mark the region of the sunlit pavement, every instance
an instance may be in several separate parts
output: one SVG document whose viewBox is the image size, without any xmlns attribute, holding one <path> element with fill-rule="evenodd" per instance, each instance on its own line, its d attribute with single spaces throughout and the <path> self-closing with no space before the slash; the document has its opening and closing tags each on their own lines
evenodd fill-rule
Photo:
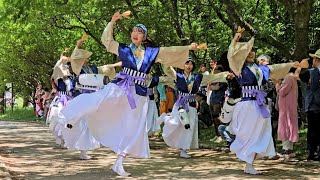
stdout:
<svg viewBox="0 0 320 180">
<path fill-rule="evenodd" d="M 104 148 L 90 152 L 93 157 L 93 160 L 78 160 L 79 153 L 75 151 L 70 151 L 58 148 L 55 144 L 53 136 L 49 133 L 48 128 L 41 124 L 16 122 L 10 122 L 0 121 L 0 152 L 1 158 L 10 172 L 12 179 L 45 179 L 90 180 L 114 179 L 121 178 L 116 176 L 110 169 L 117 156 L 111 150 Z M 166 146 L 161 140 L 152 139 L 150 143 L 151 149 L 151 159 L 140 159 L 128 158 L 124 165 L 126 170 L 132 174 L 131 179 L 232 179 L 320 179 L 320 166 L 319 162 L 292 161 L 285 162 L 281 160 L 259 160 L 256 164 L 256 168 L 264 173 L 263 175 L 255 176 L 245 175 L 242 171 L 244 164 L 236 159 L 233 153 L 226 153 L 209 150 L 195 150 L 190 152 L 192 159 L 183 159 L 179 158 L 177 151 Z"/>
</svg>

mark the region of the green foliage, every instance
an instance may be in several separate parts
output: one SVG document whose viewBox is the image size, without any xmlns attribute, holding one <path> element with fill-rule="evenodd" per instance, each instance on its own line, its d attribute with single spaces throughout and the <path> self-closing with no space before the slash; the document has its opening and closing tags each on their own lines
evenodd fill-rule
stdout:
<svg viewBox="0 0 320 180">
<path fill-rule="evenodd" d="M 116 23 L 114 31 L 116 40 L 120 42 L 130 43 L 130 30 L 135 23 L 144 23 L 148 28 L 150 36 L 158 46 L 184 45 L 194 42 L 206 42 L 210 48 L 206 51 L 199 51 L 192 54 L 197 57 L 199 63 L 208 62 L 208 58 L 213 55 L 219 58 L 223 52 L 227 51 L 234 29 L 238 24 L 228 15 L 224 1 L 200 0 L 196 1 L 188 0 L 144 0 L 122 1 L 106 0 L 102 1 L 96 0 L 57 0 L 53 1 L 45 0 L 41 1 L 19 0 L 1 0 L 0 5 L 0 54 L 0 87 L 7 82 L 13 82 L 17 93 L 22 96 L 30 96 L 34 90 L 35 85 L 39 81 L 48 86 L 53 67 L 63 50 L 68 47 L 72 50 L 76 42 L 84 32 L 92 36 L 83 46 L 94 53 L 91 60 L 92 63 L 99 65 L 116 62 L 116 57 L 106 52 L 100 40 L 101 35 L 107 23 L 111 18 L 114 12 L 118 11 L 123 12 L 130 9 L 134 14 L 129 20 L 125 19 Z M 256 31 L 260 37 L 273 36 L 277 41 L 282 42 L 292 50 L 296 42 L 294 35 L 295 31 L 292 18 L 289 14 L 288 7 L 282 1 L 266 0 L 241 0 L 232 2 L 243 20 L 249 23 Z M 304 32 L 309 33 L 311 50 L 320 47 L 319 18 L 320 3 L 316 0 L 312 9 L 310 27 Z M 257 38 L 255 45 L 258 47 L 258 55 L 262 53 L 275 54 L 282 53 L 283 49 L 279 48 L 275 42 L 271 43 L 262 38 Z"/>
<path fill-rule="evenodd" d="M 11 108 L 7 108 L 6 113 L 4 114 L 0 114 L 0 120 L 11 121 L 20 121 L 27 122 L 40 121 L 40 119 L 35 116 L 35 113 L 33 108 L 31 107 L 25 108 L 19 107 L 15 107 L 12 112 Z"/>
<path fill-rule="evenodd" d="M 23 107 L 23 98 L 20 97 L 15 100 L 15 104 L 12 110 L 11 107 L 7 107 L 5 112 L 4 114 L 0 113 L 0 120 L 17 121 L 26 121 L 28 122 L 39 121 L 40 119 L 36 117 L 33 107 Z"/>
</svg>

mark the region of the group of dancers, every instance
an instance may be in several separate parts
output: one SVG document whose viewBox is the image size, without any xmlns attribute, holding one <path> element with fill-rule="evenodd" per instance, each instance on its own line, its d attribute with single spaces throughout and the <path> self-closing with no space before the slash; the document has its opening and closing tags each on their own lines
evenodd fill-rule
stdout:
<svg viewBox="0 0 320 180">
<path fill-rule="evenodd" d="M 246 162 L 245 173 L 254 174 L 259 174 L 253 166 L 254 160 L 260 156 L 271 156 L 275 155 L 271 132 L 270 114 L 265 101 L 265 94 L 262 87 L 269 78 L 280 79 L 284 77 L 292 67 L 296 68 L 300 66 L 299 62 L 272 65 L 258 66 L 254 63 L 256 54 L 253 50 L 254 37 L 248 42 L 239 42 L 242 33 L 236 34 L 229 47 L 228 56 L 229 65 L 233 73 L 223 72 L 216 74 L 205 75 L 193 73 L 195 66 L 195 62 L 189 55 L 189 50 L 200 50 L 196 42 L 186 46 L 158 47 L 149 46 L 145 43 L 148 38 L 148 29 L 142 24 L 138 24 L 133 27 L 131 34 L 131 44 L 128 45 L 116 42 L 113 37 L 113 25 L 123 16 L 116 12 L 102 34 L 101 40 L 107 51 L 118 56 L 121 62 L 114 64 L 110 64 L 99 67 L 87 64 L 92 53 L 81 48 L 84 39 L 79 40 L 70 58 L 61 54 L 60 60 L 56 63 L 52 77 L 57 87 L 58 93 L 51 105 L 47 120 L 49 128 L 55 137 L 58 144 L 69 149 L 80 151 L 80 159 L 86 160 L 91 158 L 86 152 L 103 146 L 111 148 L 117 154 L 117 158 L 112 167 L 113 171 L 121 176 L 131 176 L 124 170 L 123 163 L 127 156 L 138 158 L 146 158 L 150 157 L 148 134 L 160 130 L 160 124 L 164 123 L 162 137 L 167 145 L 180 150 L 180 157 L 187 158 L 191 157 L 186 151 L 199 148 L 198 137 L 198 117 L 196 109 L 196 94 L 201 86 L 214 82 L 227 82 L 227 78 L 236 78 L 242 88 L 242 100 L 235 105 L 230 125 L 236 137 L 230 148 L 236 154 L 238 158 Z M 160 83 L 174 83 L 178 94 L 178 98 L 170 114 L 163 114 L 158 118 L 154 97 L 152 89 Z M 155 62 L 163 65 L 165 76 L 150 75 L 150 71 Z M 122 71 L 115 75 L 115 67 L 122 67 Z M 183 69 L 178 73 L 174 68 Z M 106 75 L 111 81 L 105 80 Z"/>
</svg>

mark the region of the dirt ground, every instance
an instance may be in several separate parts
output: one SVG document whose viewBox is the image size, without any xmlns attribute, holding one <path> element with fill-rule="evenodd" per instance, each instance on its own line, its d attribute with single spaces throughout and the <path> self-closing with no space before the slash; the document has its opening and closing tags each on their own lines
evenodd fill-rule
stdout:
<svg viewBox="0 0 320 180">
<path fill-rule="evenodd" d="M 43 125 L 34 123 L 10 122 L 0 121 L 0 158 L 8 170 L 12 179 L 22 180 L 26 179 L 31 180 L 43 179 L 50 180 L 91 180 L 126 179 L 117 176 L 110 168 L 115 160 L 116 156 L 112 151 L 106 148 L 101 148 L 89 153 L 93 156 L 93 160 L 78 160 L 79 153 L 75 151 L 70 151 L 58 148 L 55 144 L 53 136 L 49 133 L 48 128 Z M 264 173 L 263 175 L 255 176 L 245 175 L 243 172 L 244 163 L 236 159 L 234 154 L 215 151 L 207 149 L 197 150 L 189 152 L 193 157 L 190 159 L 185 159 L 179 158 L 177 151 L 167 147 L 160 139 L 153 139 L 150 141 L 151 151 L 151 159 L 141 159 L 127 158 L 124 164 L 126 170 L 133 175 L 127 179 L 229 179 L 320 179 L 320 163 L 294 160 L 258 160 L 256 164 L 256 168 Z"/>
</svg>

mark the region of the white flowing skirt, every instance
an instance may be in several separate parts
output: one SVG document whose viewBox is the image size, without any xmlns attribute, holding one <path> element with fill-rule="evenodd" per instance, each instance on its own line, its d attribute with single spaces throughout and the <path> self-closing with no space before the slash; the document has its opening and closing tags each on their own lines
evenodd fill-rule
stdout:
<svg viewBox="0 0 320 180">
<path fill-rule="evenodd" d="M 274 145 L 272 137 L 271 118 L 263 118 L 259 111 L 258 106 L 256 101 L 252 100 L 253 101 L 242 101 L 237 103 L 234 110 L 233 114 L 233 118 L 230 125 L 236 136 L 235 141 L 230 145 L 230 150 L 235 153 L 238 158 L 248 163 L 252 163 L 254 161 L 254 157 L 257 152 L 257 157 L 268 156 L 274 156 L 275 152 Z"/>
<path fill-rule="evenodd" d="M 146 121 L 148 106 L 148 98 L 145 96 L 140 96 L 135 93 L 135 87 L 131 85 L 131 91 L 133 92 L 136 105 L 135 109 L 130 108 L 127 97 L 123 88 L 120 87 L 113 83 L 108 83 L 102 90 L 89 94 L 82 94 L 76 97 L 71 101 L 67 105 L 62 111 L 62 114 L 69 124 L 75 125 L 82 117 L 90 117 L 87 122 L 90 132 L 95 139 L 104 146 L 109 147 L 118 154 L 127 154 L 134 157 L 145 158 L 150 156 L 149 144 L 146 126 Z"/>
<path fill-rule="evenodd" d="M 90 133 L 89 128 L 88 130 L 87 122 L 86 118 L 81 118 L 81 120 L 76 123 L 72 129 L 70 129 L 66 128 L 66 123 L 65 119 L 61 116 L 61 112 L 64 108 L 63 104 L 59 101 L 60 96 L 56 96 L 50 106 L 50 111 L 47 118 L 46 123 L 49 124 L 49 130 L 51 131 L 55 138 L 57 144 L 62 145 L 67 148 L 71 150 L 92 150 L 100 147 L 100 145 L 93 137 Z M 72 101 L 71 99 L 68 103 Z"/>
<path fill-rule="evenodd" d="M 66 123 L 64 123 L 64 127 L 62 130 L 62 135 L 64 142 L 64 147 L 68 148 L 70 150 L 92 150 L 96 149 L 100 147 L 100 143 L 92 136 L 90 131 L 88 127 L 87 121 L 88 117 L 81 117 L 81 119 L 75 124 L 74 124 L 72 129 L 66 128 Z"/>
<path fill-rule="evenodd" d="M 149 102 L 147 114 L 147 128 L 148 134 L 153 134 L 151 133 L 159 132 L 161 130 L 160 126 L 157 122 L 158 117 L 159 119 L 158 110 L 156 104 L 154 100 L 149 100 Z"/>
<path fill-rule="evenodd" d="M 59 114 L 62 109 L 63 109 L 63 105 L 62 104 L 57 102 L 59 97 L 57 96 L 56 96 L 50 105 L 49 113 L 46 120 L 46 123 L 49 127 L 50 132 L 52 133 L 55 138 L 56 142 L 56 144 L 62 145 L 62 138 L 63 140 L 62 133 L 63 125 L 59 119 Z"/>
<path fill-rule="evenodd" d="M 181 122 L 180 121 L 179 113 L 178 111 L 179 107 L 175 104 L 171 113 L 170 116 L 167 116 L 164 121 L 163 133 L 162 134 L 164 140 L 167 145 L 173 148 L 186 150 L 193 149 L 197 149 L 199 148 L 198 139 L 198 117 L 196 108 L 189 106 L 190 125 L 190 129 L 185 129 Z"/>
</svg>

